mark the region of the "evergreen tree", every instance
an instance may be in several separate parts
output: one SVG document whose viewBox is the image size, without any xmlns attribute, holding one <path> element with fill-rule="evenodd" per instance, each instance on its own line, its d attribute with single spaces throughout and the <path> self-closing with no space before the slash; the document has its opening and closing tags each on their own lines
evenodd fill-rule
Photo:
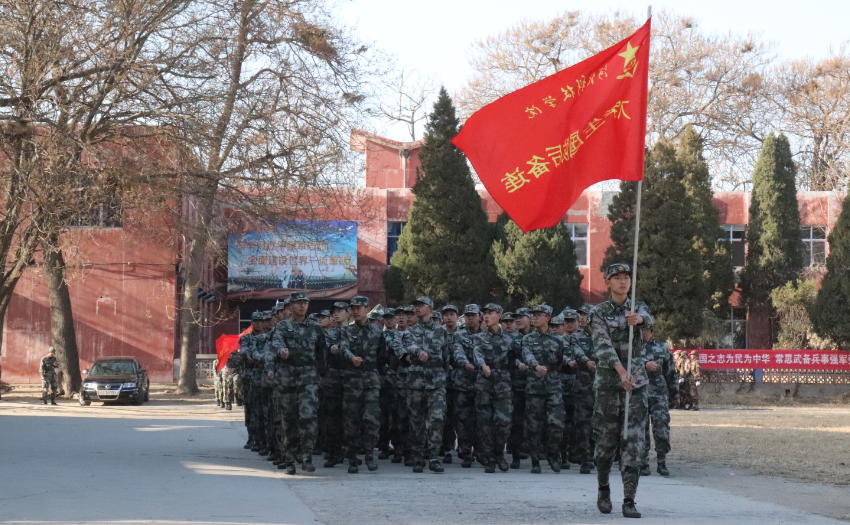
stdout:
<svg viewBox="0 0 850 525">
<path fill-rule="evenodd" d="M 683 183 L 687 192 L 691 208 L 689 217 L 696 229 L 694 245 L 699 254 L 704 266 L 706 284 L 710 298 L 707 307 L 718 317 L 725 318 L 728 313 L 730 296 L 734 285 L 734 273 L 727 236 L 721 226 L 718 211 L 712 203 L 711 177 L 703 153 L 703 140 L 694 130 L 692 126 L 688 125 L 680 138 L 676 155 L 684 170 Z"/>
<path fill-rule="evenodd" d="M 741 286 L 744 297 L 750 306 L 771 308 L 770 295 L 772 290 L 796 281 L 803 266 L 800 230 L 800 215 L 797 201 L 796 182 L 796 169 L 793 162 L 789 142 L 785 136 L 771 133 L 765 140 L 752 177 L 752 189 L 747 236 L 747 263 L 741 275 Z"/>
<path fill-rule="evenodd" d="M 558 312 L 568 306 L 576 308 L 582 304 L 580 285 L 583 278 L 576 265 L 575 247 L 570 237 L 569 230 L 561 223 L 550 228 L 534 230 L 524 235 L 521 229 L 503 213 L 498 222 L 504 224 L 503 233 L 498 233 L 492 249 L 497 274 L 505 297 L 504 306 L 511 309 L 538 304 L 548 304 Z"/>
<path fill-rule="evenodd" d="M 659 143 L 646 156 L 638 257 L 637 298 L 646 303 L 655 316 L 657 332 L 663 337 L 677 341 L 684 341 L 697 338 L 701 332 L 704 320 L 703 314 L 710 297 L 701 256 L 693 241 L 699 234 L 692 217 L 692 209 L 683 180 L 685 176 L 683 164 L 677 159 L 676 152 L 670 145 Z M 634 219 L 636 200 L 636 182 L 622 182 L 620 193 L 614 197 L 608 216 L 612 222 L 611 235 L 612 245 L 606 251 L 603 268 L 616 262 L 632 264 L 634 236 Z"/>
<path fill-rule="evenodd" d="M 392 271 L 388 272 L 385 282 L 397 291 L 401 282 L 404 298 L 409 300 L 423 294 L 441 303 L 456 301 L 461 303 L 486 300 L 496 279 L 489 252 L 493 234 L 464 156 L 450 141 L 459 132 L 459 124 L 452 101 L 443 87 L 427 121 L 420 157 L 422 164 L 417 181 L 412 190 L 416 198 L 409 212 L 408 222 L 399 238 L 398 249 L 391 259 Z"/>
<path fill-rule="evenodd" d="M 842 210 L 836 223 L 828 237 L 829 255 L 826 262 L 827 272 L 822 281 L 815 303 L 809 312 L 816 332 L 820 337 L 832 339 L 842 350 L 850 350 L 850 192 L 844 200 Z"/>
</svg>

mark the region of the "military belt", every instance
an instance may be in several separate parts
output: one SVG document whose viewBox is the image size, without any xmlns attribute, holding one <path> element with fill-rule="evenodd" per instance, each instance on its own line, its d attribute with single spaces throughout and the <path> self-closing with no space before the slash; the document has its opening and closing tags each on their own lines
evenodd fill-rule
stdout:
<svg viewBox="0 0 850 525">
<path fill-rule="evenodd" d="M 504 369 L 508 369 L 508 363 L 489 359 L 485 359 L 485 364 L 491 369 L 500 370 Z"/>
</svg>

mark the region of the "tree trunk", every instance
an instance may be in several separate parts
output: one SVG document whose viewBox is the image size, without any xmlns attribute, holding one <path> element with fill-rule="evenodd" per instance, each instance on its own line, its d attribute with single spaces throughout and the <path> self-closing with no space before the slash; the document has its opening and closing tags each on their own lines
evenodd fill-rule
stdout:
<svg viewBox="0 0 850 525">
<path fill-rule="evenodd" d="M 218 186 L 217 180 L 206 181 L 206 187 L 198 195 L 198 203 L 197 218 L 191 230 L 191 237 L 186 238 L 190 248 L 184 263 L 184 283 L 182 307 L 180 313 L 181 338 L 180 345 L 180 365 L 177 394 L 192 395 L 198 392 L 196 373 L 196 358 L 199 342 L 200 312 L 198 306 L 198 292 L 209 235 L 209 226 L 211 222 L 216 190 Z"/>
<path fill-rule="evenodd" d="M 60 388 L 64 391 L 64 395 L 69 398 L 80 391 L 82 381 L 80 369 L 79 356 L 74 324 L 71 301 L 66 279 L 66 267 L 61 250 L 55 248 L 58 240 L 58 236 L 53 235 L 50 243 L 46 242 L 42 245 L 45 273 L 47 277 L 49 295 L 52 344 L 62 372 L 60 376 L 61 380 Z"/>
<path fill-rule="evenodd" d="M 20 273 L 16 276 L 9 277 L 0 284 L 0 349 L 2 346 L 4 335 L 5 317 L 7 310 L 12 298 L 14 289 L 20 277 Z M 7 355 L 10 350 L 7 349 Z"/>
</svg>

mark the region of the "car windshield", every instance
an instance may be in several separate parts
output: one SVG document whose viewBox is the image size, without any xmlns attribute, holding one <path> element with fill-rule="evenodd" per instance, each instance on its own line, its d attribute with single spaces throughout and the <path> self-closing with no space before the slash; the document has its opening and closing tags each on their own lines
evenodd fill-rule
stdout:
<svg viewBox="0 0 850 525">
<path fill-rule="evenodd" d="M 135 370 L 133 362 L 129 361 L 98 361 L 93 367 L 91 371 L 91 375 L 131 375 L 135 374 Z"/>
</svg>

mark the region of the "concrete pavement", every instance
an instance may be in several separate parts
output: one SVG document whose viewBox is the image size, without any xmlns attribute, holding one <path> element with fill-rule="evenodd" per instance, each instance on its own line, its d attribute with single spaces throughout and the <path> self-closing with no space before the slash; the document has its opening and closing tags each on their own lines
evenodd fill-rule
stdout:
<svg viewBox="0 0 850 525">
<path fill-rule="evenodd" d="M 381 460 L 378 472 L 349 475 L 342 466 L 324 470 L 319 459 L 315 475 L 287 477 L 268 462 L 242 448 L 246 435 L 239 411 L 225 412 L 208 403 L 155 402 L 141 406 L 79 406 L 64 399 L 59 407 L 42 406 L 28 401 L 0 401 L 0 523 L 72 523 L 259 524 L 452 524 L 517 524 L 607 523 L 625 520 L 618 511 L 623 489 L 618 477 L 612 480 L 615 513 L 604 517 L 595 508 L 596 476 L 579 475 L 576 468 L 556 474 L 545 467 L 543 475 L 531 475 L 526 460 L 521 471 L 486 475 L 480 465 L 467 471 L 456 463 L 447 466 L 445 474 L 414 474 L 407 468 Z M 675 473 L 684 467 L 671 461 L 674 478 L 643 477 L 638 493 L 638 507 L 644 514 L 643 523 L 662 524 L 832 524 L 843 523 L 794 507 L 795 485 L 759 476 L 748 482 L 765 484 L 764 491 L 787 497 L 751 499 L 719 482 L 702 486 L 691 476 L 676 479 Z M 729 472 L 705 471 L 708 476 L 725 476 Z M 838 495 L 844 488 L 831 487 Z M 787 507 L 774 501 L 787 501 Z"/>
</svg>

